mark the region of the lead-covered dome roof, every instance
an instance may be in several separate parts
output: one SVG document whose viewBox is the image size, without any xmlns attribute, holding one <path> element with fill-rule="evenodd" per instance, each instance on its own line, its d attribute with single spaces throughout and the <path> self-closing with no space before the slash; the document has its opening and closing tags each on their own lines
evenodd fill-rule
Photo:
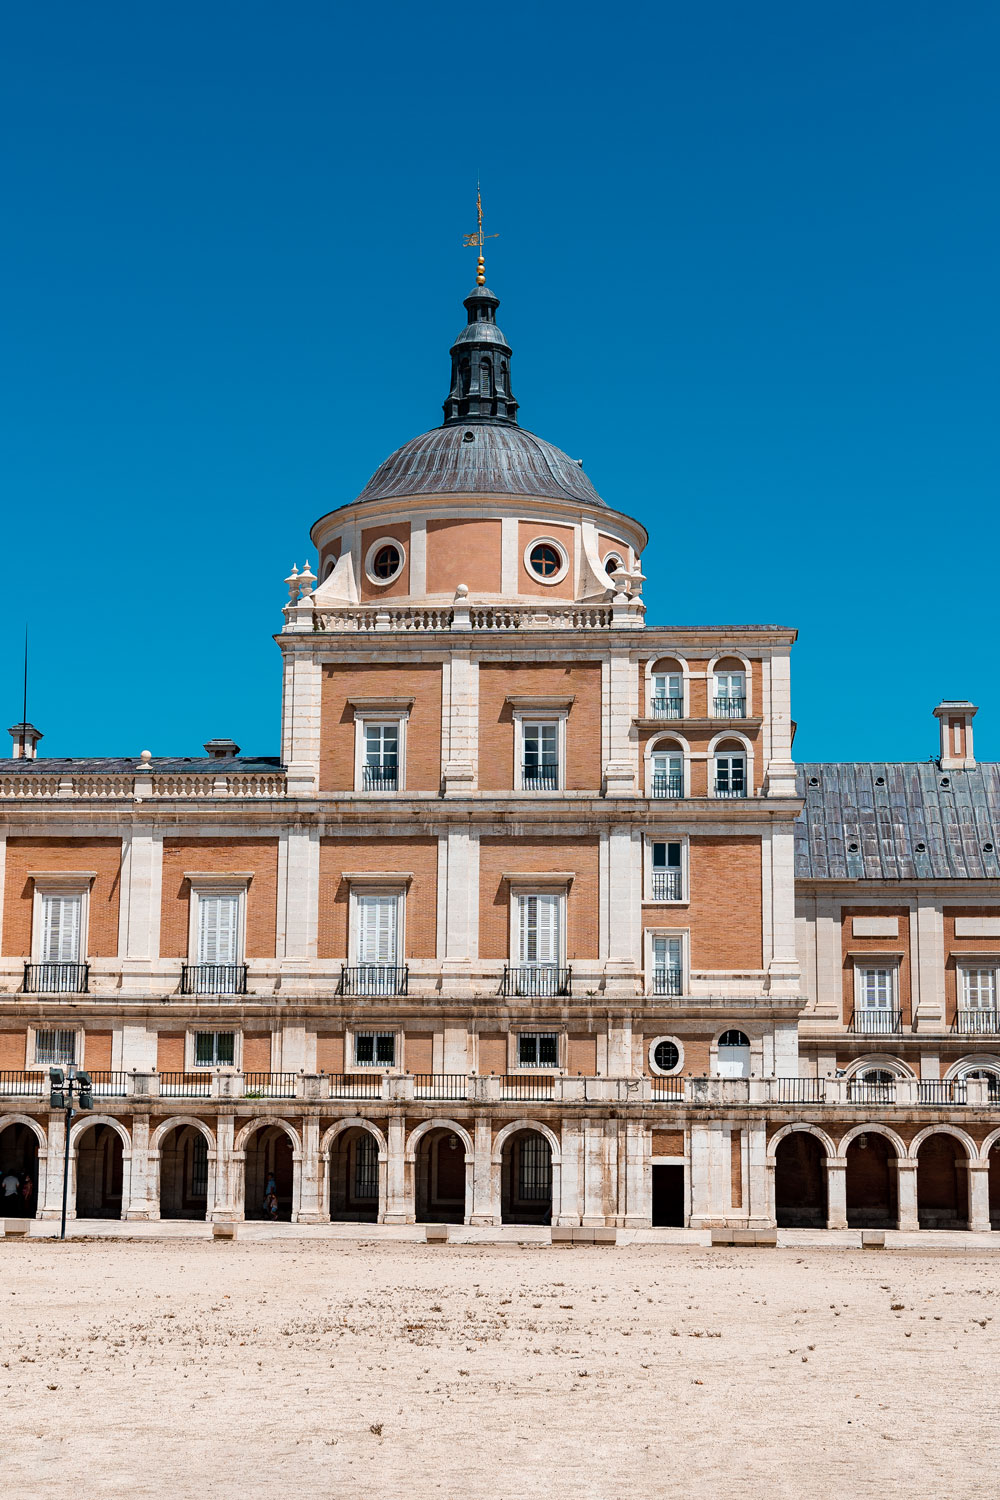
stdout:
<svg viewBox="0 0 1000 1500">
<path fill-rule="evenodd" d="M 452 422 L 410 440 L 384 460 L 358 497 L 359 502 L 412 496 L 454 494 L 510 494 L 575 501 L 603 507 L 604 503 L 579 464 L 554 445 L 515 425 L 471 418 L 463 422 Z"/>
</svg>

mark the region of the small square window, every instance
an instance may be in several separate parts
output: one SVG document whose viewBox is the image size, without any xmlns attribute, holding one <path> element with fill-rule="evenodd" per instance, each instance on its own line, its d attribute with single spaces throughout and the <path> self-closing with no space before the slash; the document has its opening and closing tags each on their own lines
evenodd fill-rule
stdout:
<svg viewBox="0 0 1000 1500">
<path fill-rule="evenodd" d="M 77 1032 L 71 1029 L 36 1030 L 35 1037 L 34 1060 L 37 1065 L 46 1066 L 67 1066 L 77 1061 Z"/>
<path fill-rule="evenodd" d="M 558 1036 L 554 1033 L 520 1033 L 518 1037 L 518 1065 L 522 1067 L 545 1067 L 554 1068 L 558 1066 Z"/>
<path fill-rule="evenodd" d="M 201 1067 L 224 1066 L 233 1066 L 235 1057 L 235 1032 L 199 1032 L 195 1034 L 194 1057 L 195 1066 Z"/>
<path fill-rule="evenodd" d="M 396 1037 L 395 1032 L 357 1032 L 355 1036 L 355 1064 L 359 1066 L 378 1067 L 395 1065 Z"/>
</svg>

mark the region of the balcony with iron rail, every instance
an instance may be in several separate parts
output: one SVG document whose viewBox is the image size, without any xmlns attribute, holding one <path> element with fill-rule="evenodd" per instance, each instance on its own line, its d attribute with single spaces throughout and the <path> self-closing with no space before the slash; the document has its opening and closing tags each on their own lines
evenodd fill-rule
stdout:
<svg viewBox="0 0 1000 1500">
<path fill-rule="evenodd" d="M 714 697 L 713 703 L 714 717 L 725 719 L 741 719 L 746 717 L 746 696 L 721 695 Z"/>
<path fill-rule="evenodd" d="M 362 782 L 364 791 L 393 792 L 398 791 L 398 767 L 394 765 L 378 765 L 364 764 Z"/>
<path fill-rule="evenodd" d="M 678 720 L 683 717 L 683 698 L 679 696 L 655 696 L 650 699 L 650 717 L 657 719 L 671 719 Z"/>
<path fill-rule="evenodd" d="M 682 799 L 684 795 L 684 782 L 682 773 L 654 773 L 650 779 L 650 796 L 655 799 Z"/>
<path fill-rule="evenodd" d="M 559 790 L 559 768 L 557 764 L 547 763 L 543 764 L 523 764 L 522 769 L 522 790 L 552 792 Z"/>
<path fill-rule="evenodd" d="M 650 884 L 651 900 L 656 901 L 681 901 L 683 897 L 683 881 L 682 870 L 653 870 L 650 875 Z"/>
<path fill-rule="evenodd" d="M 745 782 L 735 782 L 731 779 L 721 779 L 717 777 L 714 782 L 713 796 L 718 799 L 747 799 L 747 787 Z"/>
<path fill-rule="evenodd" d="M 952 1024 L 953 1033 L 965 1036 L 987 1036 L 994 1037 L 1000 1034 L 1000 1013 L 995 1009 L 981 1009 L 959 1008 Z"/>
<path fill-rule="evenodd" d="M 362 965 L 342 967 L 336 991 L 338 996 L 375 997 L 403 997 L 408 994 L 409 968 L 404 965 Z"/>
<path fill-rule="evenodd" d="M 536 966 L 505 967 L 502 980 L 500 994 L 505 997 L 542 998 L 572 995 L 572 968 L 541 964 Z"/>
<path fill-rule="evenodd" d="M 652 980 L 652 994 L 658 996 L 680 996 L 683 992 L 683 977 L 682 970 L 678 967 L 654 968 Z"/>
<path fill-rule="evenodd" d="M 90 965 L 86 962 L 44 962 L 25 962 L 22 987 L 23 993 L 48 995 L 67 994 L 88 994 Z"/>
<path fill-rule="evenodd" d="M 199 963 L 193 964 L 183 963 L 181 973 L 181 995 L 241 996 L 247 994 L 247 981 L 248 965 L 244 963 Z"/>
<path fill-rule="evenodd" d="M 853 1011 L 847 1028 L 849 1033 L 868 1036 L 891 1036 L 899 1034 L 902 1029 L 902 1009 L 868 1009 L 856 1007 Z"/>
</svg>

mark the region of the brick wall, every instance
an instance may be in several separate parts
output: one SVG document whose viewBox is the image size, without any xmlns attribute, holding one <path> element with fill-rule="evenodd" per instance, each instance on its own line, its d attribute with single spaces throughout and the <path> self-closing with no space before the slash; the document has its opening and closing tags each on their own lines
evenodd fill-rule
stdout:
<svg viewBox="0 0 1000 1500">
<path fill-rule="evenodd" d="M 597 1040 L 594 1035 L 570 1032 L 567 1041 L 567 1072 L 571 1075 L 595 1076 L 597 1069 Z"/>
<path fill-rule="evenodd" d="M 650 1049 L 654 1041 L 666 1035 L 674 1037 L 681 1045 L 683 1054 L 681 1068 L 681 1075 L 707 1076 L 710 1072 L 711 1046 L 714 1037 L 722 1032 L 722 1026 L 718 1032 L 692 1035 L 671 1031 L 667 1025 L 656 1031 L 648 1030 L 643 1039 L 642 1072 L 648 1076 L 652 1072 L 649 1062 Z"/>
<path fill-rule="evenodd" d="M 652 1130 L 652 1156 L 683 1156 L 685 1147 L 683 1129 L 676 1130 Z"/>
<path fill-rule="evenodd" d="M 472 597 L 484 594 L 501 594 L 501 521 L 495 520 L 429 519 L 426 523 L 426 557 L 427 593 L 453 596 L 458 583 L 466 583 Z"/>
<path fill-rule="evenodd" d="M 372 603 L 400 598 L 409 594 L 410 558 L 410 526 L 408 522 L 396 522 L 365 529 L 362 532 L 360 562 L 360 593 L 362 602 Z M 368 579 L 365 564 L 369 547 L 382 537 L 399 541 L 404 551 L 404 564 L 396 578 L 386 585 L 375 585 Z"/>
<path fill-rule="evenodd" d="M 572 527 L 552 525 L 539 521 L 520 521 L 518 537 L 518 589 L 521 594 L 542 595 L 555 599 L 573 599 L 575 595 L 575 558 L 574 533 Z M 550 537 L 562 546 L 569 560 L 567 572 L 559 583 L 551 585 L 542 584 L 537 577 L 525 567 L 524 558 L 525 547 L 543 537 Z"/>
<path fill-rule="evenodd" d="M 276 936 L 278 840 L 238 838 L 196 839 L 164 838 L 160 952 L 163 957 L 189 957 L 190 885 L 183 872 L 211 872 L 220 874 L 253 871 L 246 898 L 246 958 L 267 958 L 275 956 Z"/>
<path fill-rule="evenodd" d="M 185 1032 L 159 1032 L 157 1039 L 157 1068 L 158 1072 L 169 1071 L 183 1071 L 185 1066 Z"/>
<path fill-rule="evenodd" d="M 3 931 L 3 952 L 5 956 L 30 957 L 31 935 L 34 883 L 28 879 L 28 871 L 96 871 L 96 878 L 90 883 L 89 924 L 86 956 L 96 958 L 117 956 L 120 888 L 121 840 L 116 838 L 96 839 L 71 838 L 61 839 L 10 837 L 7 842 Z"/>
<path fill-rule="evenodd" d="M 520 872 L 575 871 L 568 897 L 566 950 L 568 962 L 597 957 L 599 905 L 599 842 L 598 838 L 565 836 L 537 840 L 485 837 L 480 843 L 480 955 L 487 961 L 507 960 L 510 952 L 510 894 L 508 884 L 501 879 L 502 872 L 513 870 Z"/>
<path fill-rule="evenodd" d="M 684 908 L 644 908 L 644 926 L 690 925 L 691 968 L 695 970 L 726 970 L 759 969 L 762 965 L 762 889 L 761 842 L 758 836 L 695 836 L 690 839 L 690 900 L 685 918 Z"/>
<path fill-rule="evenodd" d="M 108 1031 L 94 1031 L 86 1030 L 84 1041 L 84 1052 L 85 1066 L 87 1070 L 110 1070 L 112 1065 L 112 1033 Z"/>
<path fill-rule="evenodd" d="M 344 1073 L 344 1032 L 336 1033 L 318 1033 L 316 1040 L 316 1063 L 317 1071 L 332 1074 Z"/>
<path fill-rule="evenodd" d="M 371 838 L 360 840 L 325 838 L 320 843 L 320 884 L 318 954 L 319 958 L 347 959 L 350 885 L 343 877 L 343 871 L 401 873 L 412 872 L 413 878 L 406 893 L 405 932 L 405 958 L 432 958 L 436 955 L 437 839 L 428 835 L 403 839 Z"/>
<path fill-rule="evenodd" d="M 23 1070 L 26 1065 L 27 1030 L 0 1032 L 0 1070 Z"/>
<path fill-rule="evenodd" d="M 349 698 L 384 697 L 413 698 L 413 703 L 406 729 L 406 785 L 408 789 L 438 791 L 441 777 L 442 665 L 416 662 L 406 666 L 372 664 L 363 666 L 324 664 L 321 705 L 320 786 L 324 791 L 351 790 L 355 787 L 355 721 Z"/>
<path fill-rule="evenodd" d="M 245 1033 L 243 1037 L 242 1052 L 243 1072 L 269 1072 L 271 1068 L 271 1033 Z"/>
<path fill-rule="evenodd" d="M 842 907 L 842 930 L 844 1023 L 849 1022 L 855 1004 L 855 969 L 861 965 L 855 961 L 870 953 L 876 960 L 888 954 L 902 954 L 899 964 L 897 1003 L 902 1007 L 902 1025 L 909 1025 L 911 1018 L 910 939 L 909 907 L 888 904 L 876 906 L 854 907 Z M 854 916 L 863 917 L 893 917 L 897 919 L 898 937 L 854 937 L 852 930 Z"/>
<path fill-rule="evenodd" d="M 478 1070 L 481 1075 L 495 1074 L 500 1075 L 506 1074 L 508 1058 L 507 1045 L 507 1037 L 505 1033 L 484 1033 L 478 1037 Z"/>
<path fill-rule="evenodd" d="M 405 1035 L 404 1060 L 405 1071 L 412 1074 L 421 1073 L 427 1074 L 433 1072 L 433 1036 L 427 1032 L 415 1032 L 407 1031 Z"/>
<path fill-rule="evenodd" d="M 575 697 L 566 724 L 566 789 L 599 791 L 602 783 L 601 739 L 601 662 L 545 665 L 484 662 L 479 667 L 480 705 L 479 785 L 484 790 L 512 789 L 514 782 L 514 732 L 513 709 L 505 701 L 508 695 Z"/>
</svg>

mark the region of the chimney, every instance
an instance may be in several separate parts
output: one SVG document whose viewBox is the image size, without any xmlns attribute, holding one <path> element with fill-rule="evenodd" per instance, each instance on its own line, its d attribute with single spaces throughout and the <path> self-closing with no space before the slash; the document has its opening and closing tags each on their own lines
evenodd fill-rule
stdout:
<svg viewBox="0 0 1000 1500">
<path fill-rule="evenodd" d="M 13 758 L 33 760 L 37 757 L 37 745 L 43 735 L 36 727 L 29 723 L 23 721 L 10 727 L 8 731 L 13 740 L 12 753 Z"/>
<path fill-rule="evenodd" d="M 233 740 L 224 738 L 216 738 L 203 745 L 206 753 L 211 759 L 226 759 L 238 756 L 240 748 Z"/>
<path fill-rule="evenodd" d="M 975 765 L 972 721 L 979 708 L 966 700 L 943 700 L 933 711 L 940 724 L 940 765 L 942 770 L 972 769 Z"/>
</svg>

